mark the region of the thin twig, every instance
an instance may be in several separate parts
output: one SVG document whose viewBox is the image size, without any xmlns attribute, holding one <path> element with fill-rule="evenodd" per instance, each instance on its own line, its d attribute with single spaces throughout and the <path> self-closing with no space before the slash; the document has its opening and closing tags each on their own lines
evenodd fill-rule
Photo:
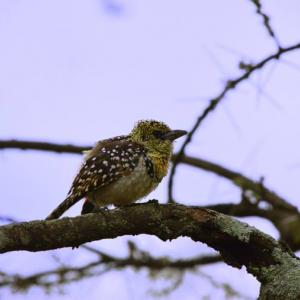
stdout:
<svg viewBox="0 0 300 300">
<path fill-rule="evenodd" d="M 221 92 L 215 97 L 210 100 L 209 104 L 203 112 L 198 118 L 190 131 L 187 135 L 185 140 L 181 148 L 178 153 L 177 158 L 172 167 L 170 173 L 169 181 L 168 186 L 168 190 L 169 202 L 174 202 L 173 191 L 173 187 L 174 177 L 176 170 L 178 164 L 185 153 L 185 149 L 191 141 L 193 136 L 199 127 L 209 114 L 214 111 L 220 102 L 224 99 L 228 92 L 232 90 L 242 82 L 247 79 L 256 71 L 263 68 L 267 63 L 275 59 L 279 59 L 283 54 L 293 51 L 300 48 L 300 43 L 284 48 L 278 48 L 277 52 L 265 58 L 256 64 L 250 65 L 245 69 L 242 75 L 234 79 L 228 80 L 225 86 Z"/>
<path fill-rule="evenodd" d="M 213 263 L 221 262 L 222 258 L 218 255 L 205 256 L 201 256 L 185 260 L 169 260 L 167 257 L 143 259 L 121 258 L 113 257 L 105 254 L 106 259 L 99 259 L 79 267 L 63 267 L 41 272 L 24 277 L 18 274 L 7 274 L 3 272 L 0 275 L 1 280 L 0 287 L 10 286 L 16 289 L 27 289 L 30 287 L 37 286 L 46 287 L 55 286 L 72 282 L 91 277 L 99 274 L 99 270 L 95 270 L 95 268 L 105 266 L 104 270 L 108 271 L 114 269 L 123 269 L 128 267 L 132 267 L 136 270 L 139 270 L 143 268 L 147 268 L 150 270 L 161 270 L 169 268 L 184 271 L 195 268 L 201 265 L 205 265 Z M 110 260 L 106 258 L 110 256 Z"/>
<path fill-rule="evenodd" d="M 183 272 L 197 268 L 198 266 L 221 262 L 222 260 L 220 255 L 197 256 L 193 258 L 187 259 L 172 260 L 167 257 L 159 257 L 155 258 L 150 256 L 137 258 L 130 256 L 123 258 L 112 256 L 101 251 L 88 246 L 81 246 L 93 253 L 97 254 L 98 259 L 79 267 L 66 266 L 60 267 L 26 276 L 22 276 L 18 274 L 8 274 L 4 272 L 0 272 L 0 288 L 9 286 L 18 290 L 26 290 L 31 287 L 36 286 L 47 288 L 54 287 L 92 277 L 97 276 L 111 270 L 124 269 L 130 267 L 137 271 L 146 267 L 150 271 L 161 271 L 167 269 L 174 269 Z"/>
<path fill-rule="evenodd" d="M 267 14 L 263 12 L 262 5 L 259 0 L 249 0 L 255 5 L 256 9 L 256 13 L 262 17 L 264 26 L 266 29 L 271 38 L 273 39 L 276 45 L 279 49 L 281 48 L 278 37 L 275 34 L 270 24 L 270 18 Z"/>
</svg>

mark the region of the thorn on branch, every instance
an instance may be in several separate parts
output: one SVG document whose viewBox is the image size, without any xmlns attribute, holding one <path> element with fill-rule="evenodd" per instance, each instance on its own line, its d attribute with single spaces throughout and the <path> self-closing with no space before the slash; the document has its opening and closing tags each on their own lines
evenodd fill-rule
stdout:
<svg viewBox="0 0 300 300">
<path fill-rule="evenodd" d="M 249 72 L 253 67 L 253 64 L 249 64 L 248 62 L 248 64 L 242 61 L 240 62 L 239 63 L 239 69 Z"/>
</svg>

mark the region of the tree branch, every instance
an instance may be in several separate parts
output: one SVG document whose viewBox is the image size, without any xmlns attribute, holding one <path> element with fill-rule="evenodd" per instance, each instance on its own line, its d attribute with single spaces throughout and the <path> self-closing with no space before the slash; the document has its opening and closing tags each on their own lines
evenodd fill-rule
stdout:
<svg viewBox="0 0 300 300">
<path fill-rule="evenodd" d="M 271 38 L 273 39 L 275 43 L 278 48 L 281 48 L 280 45 L 279 41 L 272 28 L 270 24 L 270 17 L 265 13 L 263 11 L 261 2 L 258 0 L 249 0 L 255 5 L 256 9 L 256 13 L 262 17 L 264 26 L 266 29 Z"/>
<path fill-rule="evenodd" d="M 174 239 L 180 236 L 186 236 L 196 241 L 204 242 L 220 252 L 225 262 L 239 268 L 245 265 L 248 272 L 254 275 L 262 284 L 261 293 L 276 293 L 280 296 L 284 291 L 285 299 L 295 299 L 289 297 L 293 288 L 293 295 L 300 296 L 300 284 L 295 285 L 295 280 L 300 280 L 300 261 L 294 256 L 292 252 L 269 236 L 243 223 L 211 210 L 174 204 L 162 205 L 152 200 L 152 203 L 138 204 L 109 211 L 103 211 L 74 218 L 66 218 L 49 221 L 35 221 L 8 225 L 0 227 L 0 253 L 19 250 L 38 251 L 76 246 L 91 241 L 127 235 L 147 234 L 154 235 L 165 241 Z M 284 287 L 276 288 L 279 280 L 284 283 Z"/>
<path fill-rule="evenodd" d="M 282 197 L 277 194 L 266 187 L 261 181 L 257 182 L 247 177 L 242 174 L 219 165 L 199 158 L 185 156 L 181 158 L 181 162 L 193 166 L 209 171 L 228 179 L 234 184 L 242 189 L 243 192 L 248 191 L 252 191 L 256 200 L 256 204 L 249 201 L 243 201 L 238 204 L 220 204 L 208 207 L 223 213 L 241 217 L 250 216 L 257 216 L 267 219 L 273 223 L 280 233 L 281 239 L 285 242 L 295 251 L 300 249 L 300 240 L 299 236 L 300 226 L 300 214 L 298 208 L 294 206 Z M 268 209 L 259 208 L 259 202 L 264 201 L 271 205 Z"/>
<path fill-rule="evenodd" d="M 253 215 L 268 219 L 274 224 L 279 231 L 283 240 L 294 250 L 300 249 L 300 240 L 298 236 L 300 225 L 300 215 L 298 209 L 282 197 L 269 189 L 260 181 L 255 181 L 247 177 L 242 174 L 206 160 L 188 156 L 182 156 L 179 162 L 211 172 L 219 176 L 226 178 L 239 187 L 244 191 L 251 190 L 257 199 L 257 203 L 253 204 L 249 203 L 231 204 L 222 204 L 211 207 L 220 212 L 236 216 L 249 216 Z M 11 149 L 38 150 L 62 153 L 67 153 L 82 154 L 82 152 L 91 148 L 91 146 L 79 146 L 67 144 L 60 144 L 43 142 L 12 140 L 2 140 L 0 143 L 0 149 Z M 265 210 L 258 208 L 258 201 L 265 201 L 272 205 L 272 209 Z M 172 159 L 174 160 L 178 159 L 176 153 Z"/>
<path fill-rule="evenodd" d="M 294 212 L 298 212 L 297 208 L 289 203 L 285 199 L 278 195 L 274 192 L 265 187 L 262 182 L 256 182 L 240 173 L 236 172 L 217 164 L 203 159 L 187 156 L 182 156 L 180 162 L 188 165 L 200 168 L 207 171 L 212 172 L 218 175 L 230 180 L 231 182 L 245 191 L 250 190 L 254 192 L 260 200 L 264 200 L 275 207 L 293 211 Z M 174 157 L 174 161 L 178 158 Z"/>
<path fill-rule="evenodd" d="M 179 154 L 175 154 L 172 158 L 173 161 L 179 163 L 179 162 L 211 172 L 228 179 L 244 190 L 250 190 L 256 193 L 260 198 L 279 208 L 283 208 L 296 211 L 298 209 L 290 204 L 284 199 L 266 187 L 260 182 L 256 182 L 248 178 L 242 174 L 206 160 L 199 158 L 188 156 L 184 156 L 179 158 Z M 62 153 L 83 154 L 81 153 L 92 148 L 92 146 L 80 146 L 69 144 L 61 144 L 45 142 L 14 140 L 0 140 L 0 149 L 10 149 L 33 150 L 47 151 L 51 152 Z"/>
<path fill-rule="evenodd" d="M 18 250 L 37 251 L 47 250 L 65 247 L 73 247 L 91 241 L 108 238 L 113 238 L 124 235 L 148 234 L 155 235 L 163 240 L 172 239 L 182 236 L 188 236 L 197 241 L 202 241 L 222 251 L 223 246 L 223 242 L 231 240 L 234 243 L 242 243 L 239 237 L 226 231 L 233 230 L 232 226 L 240 227 L 241 231 L 248 235 L 255 231 L 254 228 L 249 228 L 244 224 L 234 220 L 229 217 L 210 210 L 197 207 L 189 207 L 181 205 L 167 205 L 159 204 L 155 201 L 150 201 L 153 203 L 140 204 L 136 204 L 108 211 L 104 210 L 98 213 L 72 218 L 63 218 L 58 220 L 46 221 L 35 221 L 12 224 L 0 227 L 0 253 Z M 233 258 L 239 265 L 246 263 L 245 257 L 239 257 Z M 224 241 L 219 244 L 220 239 Z"/>
<path fill-rule="evenodd" d="M 168 186 L 169 202 L 174 202 L 173 193 L 173 187 L 174 177 L 178 163 L 185 153 L 185 149 L 192 140 L 193 136 L 199 127 L 209 114 L 214 111 L 221 102 L 229 92 L 236 88 L 240 83 L 247 79 L 256 71 L 263 68 L 266 64 L 273 60 L 278 60 L 282 55 L 300 48 L 300 43 L 296 44 L 285 48 L 280 48 L 273 54 L 263 59 L 257 63 L 252 65 L 247 65 L 247 68 L 244 68 L 242 75 L 234 79 L 228 80 L 222 91 L 215 97 L 210 100 L 209 104 L 198 118 L 190 131 L 187 135 L 185 140 L 178 153 L 177 160 L 175 160 L 171 168 Z"/>
<path fill-rule="evenodd" d="M 122 269 L 129 267 L 139 270 L 143 268 L 153 271 L 160 271 L 166 269 L 173 269 L 182 272 L 193 269 L 201 265 L 205 265 L 222 261 L 221 257 L 217 255 L 204 256 L 200 256 L 184 260 L 171 260 L 166 257 L 159 257 L 155 258 L 147 255 L 142 255 L 139 257 L 129 256 L 124 258 L 116 257 L 87 246 L 83 246 L 88 250 L 98 255 L 98 259 L 79 267 L 63 266 L 50 270 L 41 272 L 27 276 L 22 276 L 18 274 L 12 274 L 0 273 L 0 287 L 10 286 L 14 289 L 21 290 L 25 290 L 31 287 L 36 286 L 47 288 L 68 283 L 95 276 L 111 270 Z"/>
<path fill-rule="evenodd" d="M 91 149 L 92 146 L 77 146 L 69 144 L 60 144 L 45 142 L 28 141 L 16 140 L 1 140 L 0 143 L 0 149 L 11 149 L 32 150 L 37 150 L 54 152 L 61 153 L 65 153 L 82 154 L 82 152 Z"/>
</svg>

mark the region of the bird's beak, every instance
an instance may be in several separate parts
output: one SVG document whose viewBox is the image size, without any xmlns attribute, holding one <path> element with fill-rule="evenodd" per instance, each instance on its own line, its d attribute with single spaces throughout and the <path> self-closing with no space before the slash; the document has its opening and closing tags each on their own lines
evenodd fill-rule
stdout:
<svg viewBox="0 0 300 300">
<path fill-rule="evenodd" d="M 172 130 L 168 132 L 164 134 L 163 134 L 162 138 L 166 140 L 174 141 L 176 139 L 188 133 L 186 132 L 188 131 L 182 130 Z"/>
</svg>

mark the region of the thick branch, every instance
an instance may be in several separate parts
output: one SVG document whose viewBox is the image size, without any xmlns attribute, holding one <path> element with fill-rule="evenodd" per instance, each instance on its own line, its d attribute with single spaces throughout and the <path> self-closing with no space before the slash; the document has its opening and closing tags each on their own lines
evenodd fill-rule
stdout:
<svg viewBox="0 0 300 300">
<path fill-rule="evenodd" d="M 300 249 L 300 241 L 298 232 L 300 227 L 300 216 L 297 208 L 292 205 L 286 200 L 266 187 L 262 182 L 257 182 L 247 177 L 242 174 L 206 160 L 188 156 L 183 156 L 180 160 L 182 163 L 202 169 L 211 172 L 228 179 L 243 190 L 252 190 L 257 199 L 265 201 L 272 205 L 272 209 L 268 210 L 261 209 L 257 207 L 257 204 L 253 205 L 244 203 L 238 204 L 230 204 L 218 205 L 212 208 L 220 212 L 236 216 L 257 216 L 265 218 L 271 221 L 277 228 L 280 231 L 281 237 L 294 250 Z M 0 149 L 12 149 L 35 150 L 48 151 L 52 152 L 81 154 L 83 150 L 88 150 L 92 146 L 79 146 L 67 144 L 60 144 L 44 142 L 25 141 L 15 140 L 2 140 L 0 143 Z M 173 160 L 177 160 L 177 155 L 173 155 Z"/>
<path fill-rule="evenodd" d="M 209 171 L 228 179 L 244 191 L 249 190 L 253 192 L 256 199 L 258 200 L 257 203 L 243 202 L 239 204 L 227 204 L 212 206 L 211 208 L 220 212 L 231 215 L 244 217 L 245 216 L 257 216 L 267 219 L 273 223 L 280 233 L 282 241 L 283 240 L 294 250 L 300 249 L 300 239 L 299 235 L 300 225 L 300 214 L 297 207 L 293 206 L 286 200 L 268 188 L 261 182 L 257 182 L 247 177 L 242 174 L 219 165 L 199 158 L 185 156 L 181 158 L 181 162 L 193 166 L 198 167 L 204 170 Z M 262 209 L 258 207 L 259 201 L 265 201 L 271 205 L 269 209 Z"/>
<path fill-rule="evenodd" d="M 286 299 L 294 299 L 288 297 L 288 290 L 293 283 L 293 293 L 300 297 L 300 286 L 294 287 L 295 281 L 300 279 L 300 263 L 289 250 L 269 236 L 256 229 L 222 214 L 207 209 L 177 205 L 162 205 L 154 203 L 138 204 L 113 210 L 72 218 L 66 218 L 50 221 L 36 221 L 14 224 L 0 227 L 0 253 L 18 250 L 39 251 L 74 246 L 91 241 L 127 235 L 147 234 L 154 235 L 165 241 L 174 239 L 180 236 L 186 236 L 196 241 L 204 242 L 220 252 L 225 262 L 236 267 L 246 266 L 248 272 L 256 276 L 263 285 L 262 292 L 276 284 L 279 277 L 285 286 L 276 291 L 280 295 L 284 290 Z"/>
</svg>

